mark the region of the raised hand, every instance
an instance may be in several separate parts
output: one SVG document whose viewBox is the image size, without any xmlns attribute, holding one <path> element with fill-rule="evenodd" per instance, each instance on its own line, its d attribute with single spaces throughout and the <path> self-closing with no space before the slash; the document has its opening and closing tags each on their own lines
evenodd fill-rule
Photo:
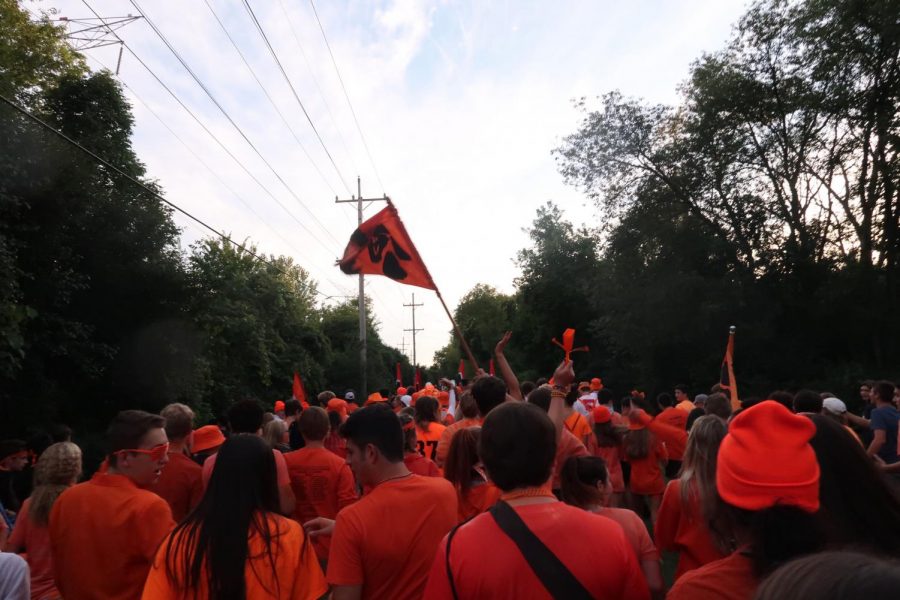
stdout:
<svg viewBox="0 0 900 600">
<path fill-rule="evenodd" d="M 502 355 L 506 346 L 511 338 L 512 331 L 506 331 L 500 340 L 496 345 L 494 350 L 496 355 Z"/>
</svg>

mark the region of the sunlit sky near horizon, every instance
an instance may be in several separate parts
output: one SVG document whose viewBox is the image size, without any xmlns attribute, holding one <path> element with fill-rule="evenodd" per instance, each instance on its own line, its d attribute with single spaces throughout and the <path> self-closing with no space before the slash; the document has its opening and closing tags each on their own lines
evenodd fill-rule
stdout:
<svg viewBox="0 0 900 600">
<path fill-rule="evenodd" d="M 134 149 L 171 201 L 239 240 L 251 239 L 264 254 L 288 254 L 309 271 L 331 303 L 356 294 L 357 282 L 334 266 L 356 224 L 356 209 L 333 201 L 356 193 L 356 176 L 361 176 L 363 197 L 390 195 L 450 308 L 477 283 L 487 283 L 506 293 L 514 290 L 516 252 L 529 244 L 525 231 L 539 206 L 552 199 L 575 224 L 594 224 L 599 214 L 577 189 L 565 186 L 550 151 L 580 123 L 572 100 L 616 90 L 654 102 L 675 103 L 692 61 L 722 47 L 748 4 L 743 0 L 661 0 L 557 2 L 393 0 L 317 1 L 315 5 L 372 157 L 370 162 L 308 0 L 248 0 L 334 162 L 333 166 L 258 33 L 242 0 L 138 0 L 137 5 L 172 44 L 287 185 L 283 185 L 192 79 L 144 19 L 120 29 L 122 38 L 266 188 L 255 183 L 126 50 L 119 73 L 135 115 Z M 398 284 L 385 278 L 367 277 L 367 287 L 384 342 L 411 352 L 409 299 L 425 304 L 416 313 L 418 363 L 427 365 L 449 338 L 450 324 L 433 292 Z M 59 15 L 75 19 L 93 16 L 82 0 L 42 0 L 22 3 L 31 13 L 56 8 Z M 129 0 L 87 0 L 103 18 L 141 14 Z M 239 46 L 292 129 L 286 127 L 216 21 L 210 5 Z M 117 46 L 87 50 L 90 68 L 116 67 Z M 176 214 L 184 248 L 207 234 Z M 373 203 L 366 217 L 381 208 Z"/>
</svg>

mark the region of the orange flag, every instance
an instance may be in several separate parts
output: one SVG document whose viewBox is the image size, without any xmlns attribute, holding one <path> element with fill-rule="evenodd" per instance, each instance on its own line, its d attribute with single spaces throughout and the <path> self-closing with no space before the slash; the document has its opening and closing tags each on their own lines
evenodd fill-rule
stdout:
<svg viewBox="0 0 900 600">
<path fill-rule="evenodd" d="M 724 358 L 722 364 L 720 374 L 720 386 L 723 390 L 727 390 L 730 396 L 731 405 L 733 410 L 740 408 L 740 402 L 738 396 L 737 385 L 734 373 L 733 363 L 734 341 L 735 329 L 733 326 L 730 330 Z"/>
<path fill-rule="evenodd" d="M 353 233 L 341 259 L 338 264 L 343 272 L 349 274 L 361 274 L 383 275 L 401 283 L 420 287 L 437 291 L 436 287 L 425 265 L 412 242 L 393 204 L 389 202 L 387 206 L 381 211 L 360 225 Z"/>
<path fill-rule="evenodd" d="M 301 405 L 305 411 L 305 409 L 309 408 L 305 392 L 299 375 L 296 371 L 293 376 L 293 397 L 301 402 Z"/>
</svg>

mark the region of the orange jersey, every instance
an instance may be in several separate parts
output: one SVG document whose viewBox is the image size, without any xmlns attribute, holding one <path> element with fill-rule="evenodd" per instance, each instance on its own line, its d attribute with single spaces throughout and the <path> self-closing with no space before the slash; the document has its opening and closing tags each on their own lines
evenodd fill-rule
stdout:
<svg viewBox="0 0 900 600">
<path fill-rule="evenodd" d="M 200 501 L 204 492 L 201 467 L 187 456 L 181 453 L 168 453 L 169 460 L 156 483 L 148 488 L 164 499 L 169 505 L 172 511 L 173 519 L 177 522 L 182 521 Z"/>
<path fill-rule="evenodd" d="M 608 518 L 618 523 L 625 533 L 626 538 L 634 549 L 638 561 L 658 561 L 660 557 L 659 551 L 651 539 L 644 521 L 633 510 L 618 508 L 602 508 L 594 513 Z"/>
<path fill-rule="evenodd" d="M 442 477 L 442 472 L 432 460 L 424 457 L 417 453 L 409 453 L 404 455 L 404 463 L 411 472 L 421 476 L 434 477 Z"/>
<path fill-rule="evenodd" d="M 647 456 L 640 459 L 625 457 L 631 465 L 630 488 L 632 493 L 643 495 L 661 495 L 665 489 L 665 481 L 661 464 L 667 462 L 666 445 L 657 439 L 651 438 L 649 451 Z"/>
<path fill-rule="evenodd" d="M 586 418 L 578 412 L 573 410 L 571 414 L 565 419 L 564 424 L 565 428 L 587 447 L 591 446 L 591 438 L 593 438 L 593 431 L 591 426 Z"/>
<path fill-rule="evenodd" d="M 446 428 L 445 426 L 435 422 L 429 422 L 426 429 L 421 428 L 418 424 L 416 425 L 417 447 L 419 454 L 430 460 L 434 460 L 437 455 L 437 447 Z"/>
<path fill-rule="evenodd" d="M 752 561 L 739 550 L 724 558 L 710 563 L 704 566 L 686 573 L 675 583 L 666 596 L 667 600 L 746 600 L 753 597 L 759 584 L 759 579 L 753 574 Z"/>
<path fill-rule="evenodd" d="M 58 589 L 66 600 L 133 600 L 139 597 L 159 544 L 175 525 L 168 504 L 155 493 L 137 488 L 136 484 L 122 474 L 95 474 L 91 480 L 74 486 L 62 493 L 53 506 L 50 518 L 50 535 Z"/>
<path fill-rule="evenodd" d="M 435 461 L 442 468 L 446 460 L 447 455 L 453 437 L 457 431 L 470 427 L 480 427 L 482 423 L 482 419 L 472 418 L 464 418 L 459 421 L 447 426 L 442 433 L 437 447 Z"/>
<path fill-rule="evenodd" d="M 686 432 L 686 424 L 689 413 L 681 409 L 673 407 L 668 407 L 659 414 L 653 421 L 664 424 L 675 429 Z M 673 435 L 671 439 L 666 439 L 666 447 L 669 459 L 681 461 L 686 447 L 687 435 L 675 437 Z"/>
<path fill-rule="evenodd" d="M 255 530 L 249 538 L 248 559 L 245 568 L 246 600 L 313 600 L 321 597 L 329 591 L 315 554 L 307 542 L 301 526 L 292 520 L 271 513 L 266 515 L 273 537 L 271 541 L 271 555 L 274 565 L 269 562 L 265 541 Z M 186 589 L 178 584 L 184 580 L 185 574 L 180 570 L 184 557 L 180 548 L 172 563 L 175 568 L 174 579 L 168 576 L 166 550 L 170 540 L 166 539 L 161 546 L 152 566 L 143 591 L 142 600 L 188 600 L 209 598 L 205 573 L 201 573 L 198 589 Z"/>
<path fill-rule="evenodd" d="M 458 494 L 458 521 L 462 522 L 487 510 L 495 504 L 499 499 L 502 491 L 493 484 L 489 482 L 485 482 L 471 487 L 465 495 Z"/>
<path fill-rule="evenodd" d="M 341 509 L 353 503 L 358 498 L 353 475 L 345 461 L 327 449 L 307 447 L 292 452 L 286 453 L 284 457 L 296 501 L 296 505 L 293 517 L 301 524 L 317 517 L 334 518 Z M 327 559 L 331 536 L 318 536 L 313 543 L 317 555 L 323 560 Z"/>
<path fill-rule="evenodd" d="M 698 501 L 695 495 L 690 496 L 691 502 L 689 506 L 683 506 L 681 490 L 681 480 L 675 479 L 668 483 L 659 509 L 654 533 L 654 537 L 659 548 L 666 551 L 678 551 L 679 557 L 676 571 L 674 576 L 676 580 L 689 571 L 719 559 L 725 556 L 717 547 L 710 531 L 701 515 Z"/>
<path fill-rule="evenodd" d="M 29 566 L 31 582 L 31 597 L 36 600 L 42 600 L 46 598 L 59 598 L 60 594 L 55 585 L 55 576 L 49 531 L 47 526 L 39 526 L 29 518 L 30 498 L 25 500 L 18 514 L 13 532 L 8 541 L 6 551 L 23 552 Z"/>
<path fill-rule="evenodd" d="M 625 490 L 624 477 L 621 463 L 622 459 L 622 450 L 621 446 L 602 447 L 595 444 L 593 451 L 594 456 L 603 458 L 607 468 L 609 482 L 612 486 L 613 493 L 623 493 Z"/>
<path fill-rule="evenodd" d="M 382 482 L 357 502 L 342 510 L 337 516 L 328 564 L 327 579 L 332 586 L 362 586 L 361 598 L 366 599 L 421 600 L 430 567 L 441 540 L 457 522 L 457 498 L 452 485 L 443 478 L 419 476 L 412 474 L 402 478 Z"/>
</svg>

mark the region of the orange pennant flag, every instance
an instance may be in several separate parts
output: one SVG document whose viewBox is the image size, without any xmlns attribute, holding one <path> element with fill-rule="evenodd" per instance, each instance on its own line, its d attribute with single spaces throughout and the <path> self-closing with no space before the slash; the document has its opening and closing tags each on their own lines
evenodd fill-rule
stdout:
<svg viewBox="0 0 900 600">
<path fill-rule="evenodd" d="M 340 269 L 347 274 L 359 274 L 384 275 L 400 283 L 416 286 L 437 291 L 436 287 L 425 265 L 412 242 L 393 204 L 389 202 L 384 209 L 363 223 L 354 231 L 339 263 Z"/>
</svg>

